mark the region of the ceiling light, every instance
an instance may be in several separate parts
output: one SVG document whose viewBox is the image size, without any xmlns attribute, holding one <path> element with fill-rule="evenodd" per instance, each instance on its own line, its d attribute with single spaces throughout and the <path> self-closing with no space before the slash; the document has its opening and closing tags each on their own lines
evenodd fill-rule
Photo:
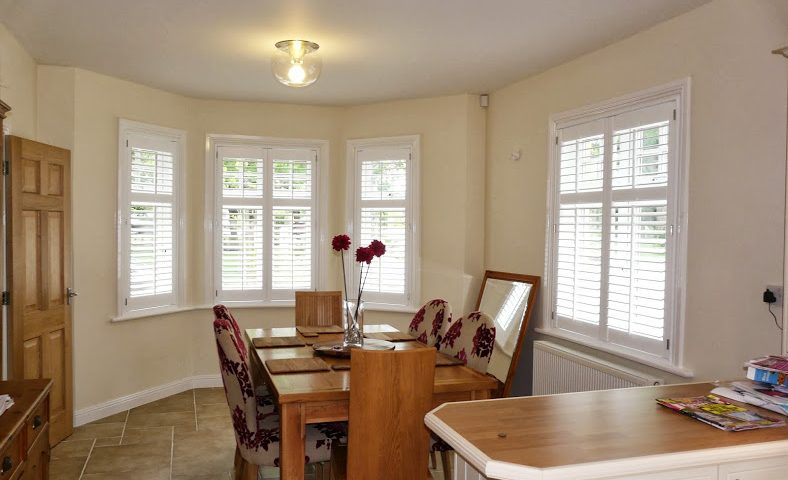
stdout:
<svg viewBox="0 0 788 480">
<path fill-rule="evenodd" d="M 316 52 L 320 46 L 316 43 L 304 40 L 284 40 L 274 44 L 278 50 L 275 54 L 272 63 L 272 71 L 277 80 L 283 84 L 292 87 L 305 87 L 310 85 L 318 79 L 323 64 Z"/>
</svg>

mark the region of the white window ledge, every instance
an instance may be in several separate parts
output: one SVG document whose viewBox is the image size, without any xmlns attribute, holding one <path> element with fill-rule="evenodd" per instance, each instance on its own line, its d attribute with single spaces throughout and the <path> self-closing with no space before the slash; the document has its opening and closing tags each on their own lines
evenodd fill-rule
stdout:
<svg viewBox="0 0 788 480">
<path fill-rule="evenodd" d="M 404 313 L 415 314 L 421 308 L 412 306 L 398 305 L 384 304 L 368 302 L 363 302 L 365 311 L 375 311 L 395 313 Z"/>
<path fill-rule="evenodd" d="M 685 378 L 690 378 L 694 377 L 694 372 L 681 366 L 670 364 L 667 360 L 663 360 L 644 357 L 633 353 L 621 347 L 592 339 L 580 337 L 562 330 L 537 327 L 535 330 L 538 333 L 566 340 L 627 359 L 654 368 Z"/>
<path fill-rule="evenodd" d="M 192 305 L 194 306 L 170 307 L 162 307 L 132 311 L 122 315 L 110 317 L 110 322 L 115 323 L 138 319 L 161 316 L 183 312 L 202 310 L 209 310 L 213 308 L 213 305 Z M 220 302 L 218 303 L 234 309 L 257 308 L 290 308 L 294 307 L 294 301 L 284 301 L 280 302 L 267 303 L 257 302 Z"/>
</svg>

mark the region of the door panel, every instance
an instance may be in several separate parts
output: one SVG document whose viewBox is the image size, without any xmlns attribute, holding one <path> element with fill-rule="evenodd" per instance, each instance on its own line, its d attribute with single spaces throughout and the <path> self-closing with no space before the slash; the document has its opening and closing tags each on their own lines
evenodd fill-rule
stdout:
<svg viewBox="0 0 788 480">
<path fill-rule="evenodd" d="M 55 444 L 71 433 L 73 426 L 71 319 L 71 308 L 66 301 L 66 287 L 70 286 L 71 274 L 70 253 L 70 152 L 66 150 L 17 137 L 8 137 L 7 152 L 10 163 L 10 183 L 6 191 L 8 210 L 8 253 L 9 276 L 8 287 L 11 294 L 11 304 L 9 310 L 9 371 L 11 378 L 49 378 L 53 380 L 50 405 L 50 444 Z"/>
</svg>

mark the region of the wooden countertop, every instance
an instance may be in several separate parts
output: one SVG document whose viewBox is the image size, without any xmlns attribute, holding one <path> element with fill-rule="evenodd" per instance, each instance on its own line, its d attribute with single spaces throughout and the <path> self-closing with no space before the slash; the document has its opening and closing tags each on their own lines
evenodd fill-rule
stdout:
<svg viewBox="0 0 788 480">
<path fill-rule="evenodd" d="M 496 479 L 566 479 L 581 480 L 608 471 L 622 475 L 707 464 L 716 461 L 736 461 L 761 456 L 788 454 L 788 427 L 773 428 L 739 432 L 723 431 L 657 404 L 655 398 L 706 395 L 716 386 L 708 383 L 696 383 L 664 386 L 609 390 L 533 397 L 525 397 L 445 404 L 427 414 L 426 424 L 450 445 L 481 473 Z M 775 418 L 778 414 L 747 405 L 745 406 Z"/>
<path fill-rule="evenodd" d="M 10 394 L 14 401 L 14 405 L 0 416 L 0 451 L 4 449 L 10 440 L 13 433 L 21 430 L 21 425 L 30 412 L 32 406 L 42 399 L 50 390 L 52 381 L 48 379 L 37 379 L 33 380 L 9 381 L 0 381 L 0 394 Z"/>
</svg>

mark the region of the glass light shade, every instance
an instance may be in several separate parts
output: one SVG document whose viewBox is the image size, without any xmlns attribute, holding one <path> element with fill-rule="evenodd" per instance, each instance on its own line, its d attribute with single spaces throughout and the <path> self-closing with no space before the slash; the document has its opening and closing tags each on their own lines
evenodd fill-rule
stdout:
<svg viewBox="0 0 788 480">
<path fill-rule="evenodd" d="M 286 40 L 275 43 L 277 50 L 272 60 L 272 71 L 277 80 L 285 85 L 296 88 L 309 86 L 317 80 L 321 71 L 322 61 L 316 52 L 319 48 L 318 44 L 304 40 Z"/>
</svg>

